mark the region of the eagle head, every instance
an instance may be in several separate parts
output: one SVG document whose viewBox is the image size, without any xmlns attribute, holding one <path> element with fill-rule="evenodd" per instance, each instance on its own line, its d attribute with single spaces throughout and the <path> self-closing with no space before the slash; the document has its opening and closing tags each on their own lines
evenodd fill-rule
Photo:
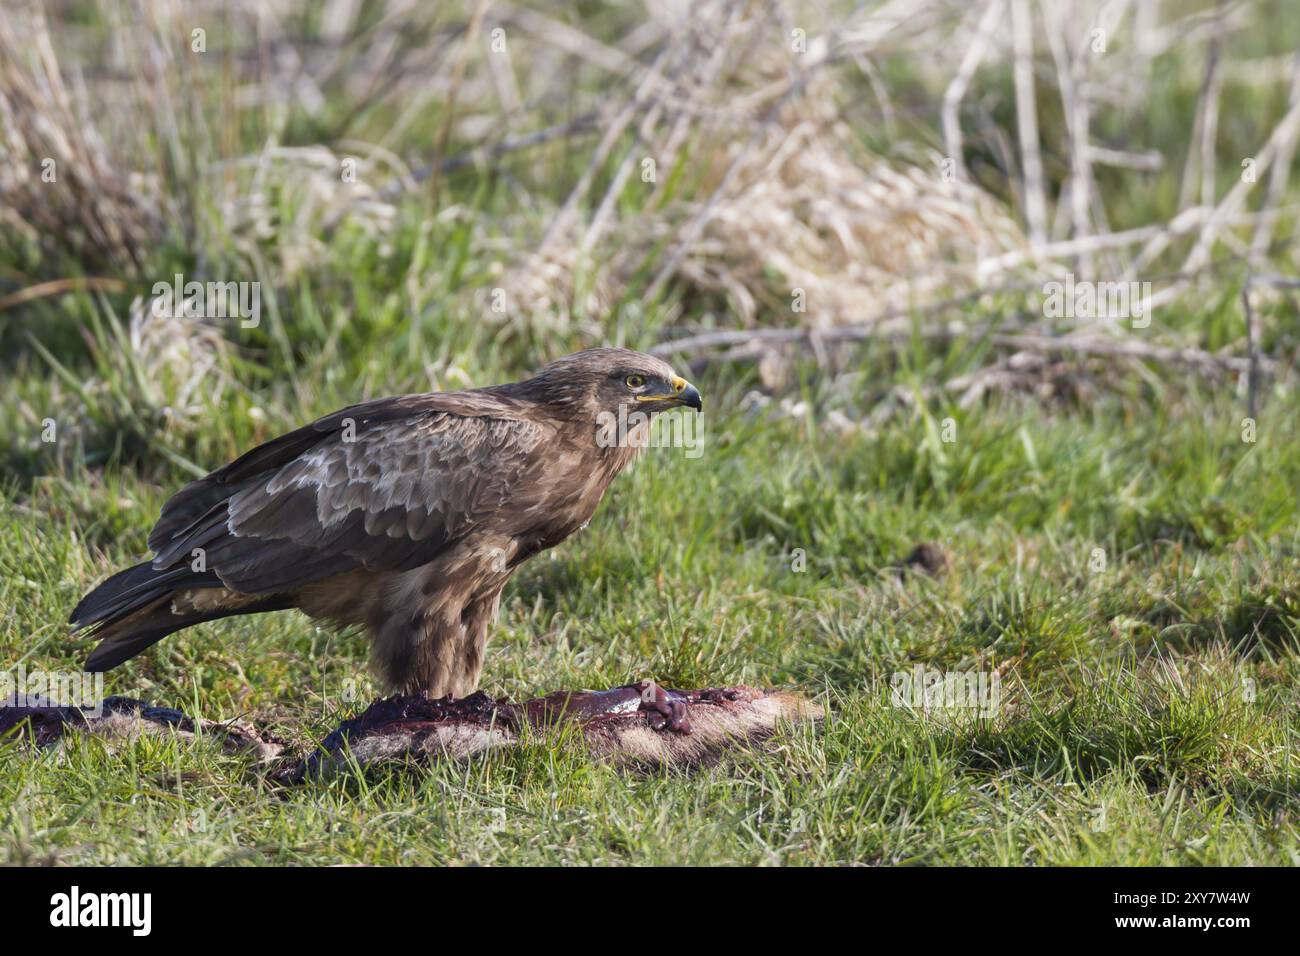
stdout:
<svg viewBox="0 0 1300 956">
<path fill-rule="evenodd" d="M 522 384 L 530 390 L 544 394 L 549 401 L 566 406 L 573 416 L 596 421 L 613 414 L 623 420 L 635 415 L 648 416 L 674 407 L 683 406 L 701 410 L 702 401 L 699 391 L 662 360 L 647 354 L 624 348 L 593 348 L 570 355 L 549 364 L 535 377 Z"/>
</svg>

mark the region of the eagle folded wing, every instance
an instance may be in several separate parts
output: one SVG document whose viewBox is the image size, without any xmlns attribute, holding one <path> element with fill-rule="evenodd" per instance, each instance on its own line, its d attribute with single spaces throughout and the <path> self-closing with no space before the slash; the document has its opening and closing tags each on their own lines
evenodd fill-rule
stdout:
<svg viewBox="0 0 1300 956">
<path fill-rule="evenodd" d="M 189 499 L 167 506 L 149 542 L 156 548 L 155 570 L 190 561 L 195 549 L 202 549 L 205 565 L 228 587 L 245 594 L 270 594 L 355 569 L 403 571 L 425 564 L 507 504 L 517 484 L 540 465 L 532 452 L 546 437 L 548 427 L 530 420 L 421 410 L 359 407 L 355 418 L 345 411 L 262 447 L 181 492 Z"/>
<path fill-rule="evenodd" d="M 409 417 L 429 410 L 430 397 L 419 394 L 378 399 L 348 407 L 255 447 L 228 464 L 185 486 L 165 503 L 159 519 L 148 538 L 148 546 L 159 556 L 175 541 L 185 536 L 243 486 L 253 480 L 266 477 L 331 436 L 341 432 L 349 422 L 354 429 L 364 430 L 388 421 Z"/>
</svg>

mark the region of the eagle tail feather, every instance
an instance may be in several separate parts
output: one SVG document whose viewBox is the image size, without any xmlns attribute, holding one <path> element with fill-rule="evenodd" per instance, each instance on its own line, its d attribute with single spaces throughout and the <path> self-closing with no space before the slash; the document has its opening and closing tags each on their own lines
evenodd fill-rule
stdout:
<svg viewBox="0 0 1300 956">
<path fill-rule="evenodd" d="M 70 622 L 74 631 L 83 630 L 101 640 L 84 665 L 89 672 L 106 671 L 133 657 L 171 633 L 196 624 L 235 615 L 284 609 L 295 605 L 286 595 L 269 595 L 252 602 L 244 601 L 225 606 L 215 603 L 202 607 L 178 608 L 172 601 L 178 592 L 223 588 L 220 578 L 210 572 L 195 572 L 186 565 L 162 570 L 155 569 L 148 561 L 117 573 L 86 595 L 73 611 Z"/>
<path fill-rule="evenodd" d="M 155 568 L 150 562 L 143 562 L 115 574 L 85 595 L 73 610 L 69 622 L 75 630 L 80 630 L 139 609 L 165 593 L 170 593 L 180 587 L 222 587 L 222 581 L 212 572 L 196 572 L 187 565 L 161 569 Z"/>
</svg>

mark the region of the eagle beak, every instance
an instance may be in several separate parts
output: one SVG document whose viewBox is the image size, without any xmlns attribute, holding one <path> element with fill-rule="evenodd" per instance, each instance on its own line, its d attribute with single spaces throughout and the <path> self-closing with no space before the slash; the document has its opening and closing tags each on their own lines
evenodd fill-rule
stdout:
<svg viewBox="0 0 1300 956">
<path fill-rule="evenodd" d="M 702 400 L 699 391 L 684 379 L 675 375 L 669 382 L 671 391 L 663 391 L 649 392 L 635 396 L 638 402 L 661 402 L 667 405 L 683 405 L 693 408 L 698 411 L 702 411 Z"/>
<path fill-rule="evenodd" d="M 699 391 L 691 384 L 679 376 L 674 376 L 671 381 L 674 392 L 675 401 L 679 404 L 693 408 L 698 411 L 702 411 L 702 400 Z"/>
</svg>

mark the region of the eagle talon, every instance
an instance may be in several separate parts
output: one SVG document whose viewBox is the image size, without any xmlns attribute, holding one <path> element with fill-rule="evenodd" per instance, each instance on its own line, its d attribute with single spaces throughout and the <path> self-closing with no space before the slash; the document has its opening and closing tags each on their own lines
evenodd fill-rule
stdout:
<svg viewBox="0 0 1300 956">
<path fill-rule="evenodd" d="M 646 715 L 647 721 L 651 729 L 658 731 L 666 729 L 683 734 L 690 734 L 692 730 L 687 716 L 688 710 L 686 699 L 682 696 L 666 690 L 653 681 L 643 681 L 633 685 L 639 691 L 641 698 L 639 710 Z"/>
</svg>

